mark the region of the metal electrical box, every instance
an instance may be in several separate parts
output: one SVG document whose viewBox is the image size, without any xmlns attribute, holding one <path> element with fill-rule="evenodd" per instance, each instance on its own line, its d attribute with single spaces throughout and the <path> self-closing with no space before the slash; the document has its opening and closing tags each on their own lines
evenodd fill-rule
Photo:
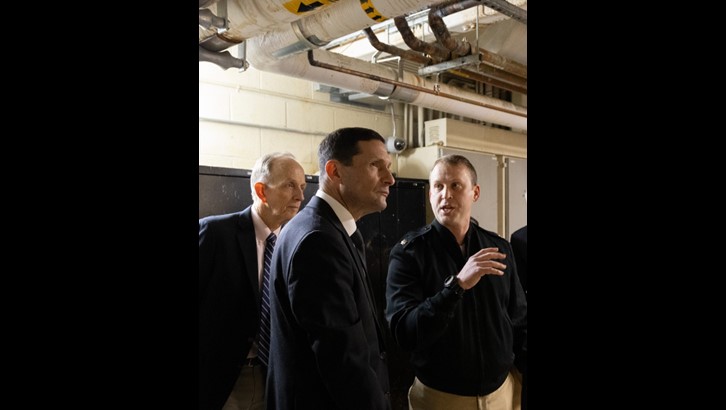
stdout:
<svg viewBox="0 0 726 410">
<path fill-rule="evenodd" d="M 527 158 L 526 148 L 527 138 L 526 134 L 515 132 L 493 127 L 447 118 L 424 121 L 424 128 L 425 146 L 437 145 L 480 152 L 488 152 L 512 157 Z"/>
</svg>

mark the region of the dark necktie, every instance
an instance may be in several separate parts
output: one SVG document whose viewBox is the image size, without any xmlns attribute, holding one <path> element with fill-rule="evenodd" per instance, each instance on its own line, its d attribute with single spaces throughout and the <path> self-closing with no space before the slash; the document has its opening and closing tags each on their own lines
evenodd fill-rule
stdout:
<svg viewBox="0 0 726 410">
<path fill-rule="evenodd" d="M 379 340 L 379 348 L 381 351 L 385 351 L 385 345 L 382 339 L 382 328 L 379 322 L 376 304 L 372 292 L 372 285 L 369 276 L 365 270 L 362 274 L 364 281 L 364 285 L 366 296 L 370 305 L 374 320 L 377 328 L 377 332 Z M 365 247 L 363 238 L 360 230 L 357 230 L 350 236 L 361 257 L 364 268 L 367 270 L 367 263 L 365 255 Z"/>
<path fill-rule="evenodd" d="M 364 266 L 366 265 L 365 248 L 364 241 L 361 233 L 360 230 L 356 230 L 351 237 L 362 259 Z"/>
<path fill-rule="evenodd" d="M 263 365 L 267 367 L 269 355 L 270 335 L 270 302 L 269 295 L 271 258 L 276 240 L 276 235 L 272 233 L 267 237 L 264 255 L 264 262 L 261 292 L 261 298 L 260 311 L 261 315 L 260 326 L 258 337 L 258 356 Z"/>
</svg>

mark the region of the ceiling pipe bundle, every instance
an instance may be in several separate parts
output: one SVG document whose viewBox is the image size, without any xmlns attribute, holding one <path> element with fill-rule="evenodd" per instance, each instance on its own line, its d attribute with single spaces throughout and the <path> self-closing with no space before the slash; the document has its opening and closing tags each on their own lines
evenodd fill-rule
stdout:
<svg viewBox="0 0 726 410">
<path fill-rule="evenodd" d="M 288 0 L 200 0 L 200 8 L 207 8 L 217 16 L 228 19 L 228 25 L 225 31 L 220 33 L 212 28 L 199 32 L 199 39 L 200 43 L 206 38 L 218 34 L 231 44 L 237 44 L 247 39 L 269 31 L 300 19 L 308 15 L 314 14 L 345 0 L 319 0 L 315 2 L 311 6 L 307 6 L 301 2 L 296 3 Z"/>
<path fill-rule="evenodd" d="M 393 17 L 405 15 L 426 9 L 440 2 L 425 0 L 318 0 L 319 7 L 306 12 L 297 14 L 282 6 L 291 2 L 280 0 L 228 0 L 229 29 L 219 35 L 241 41 L 246 39 L 247 61 L 257 69 L 409 103 L 436 110 L 509 127 L 527 132 L 527 109 L 507 102 L 429 80 L 407 72 L 400 74 L 393 69 L 320 49 L 331 41 Z M 270 6 L 267 11 L 258 15 L 255 7 Z M 272 31 L 262 29 L 263 22 L 278 28 Z M 241 2 L 247 7 L 242 14 Z"/>
</svg>

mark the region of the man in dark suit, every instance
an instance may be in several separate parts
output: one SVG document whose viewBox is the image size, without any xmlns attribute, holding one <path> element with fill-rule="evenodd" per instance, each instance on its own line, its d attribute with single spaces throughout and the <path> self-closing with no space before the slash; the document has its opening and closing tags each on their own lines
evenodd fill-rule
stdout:
<svg viewBox="0 0 726 410">
<path fill-rule="evenodd" d="M 520 281 L 526 296 L 527 292 L 527 227 L 526 225 L 512 233 L 510 241 L 512 246 L 516 264 L 517 266 L 517 270 Z"/>
<path fill-rule="evenodd" d="M 271 281 L 271 311 L 272 333 L 267 383 L 267 408 L 276 410 L 295 409 L 362 409 L 367 410 L 390 409 L 389 384 L 382 325 L 379 321 L 365 266 L 364 250 L 353 245 L 355 240 L 362 241 L 355 222 L 365 215 L 385 209 L 389 188 L 395 181 L 390 169 L 391 160 L 383 137 L 375 131 L 364 128 L 343 128 L 330 133 L 319 145 L 320 188 L 304 209 L 287 224 L 278 240 L 272 262 Z"/>
<path fill-rule="evenodd" d="M 303 193 L 306 183 L 304 170 L 291 154 L 273 153 L 259 158 L 253 168 L 250 180 L 253 204 L 240 212 L 206 217 L 199 220 L 199 410 L 264 409 L 264 373 L 257 356 L 256 338 L 260 322 L 260 284 L 266 240 L 271 233 L 278 235 L 282 225 L 291 219 L 298 211 L 304 198 Z"/>
<path fill-rule="evenodd" d="M 526 225 L 512 233 L 510 240 L 512 246 L 513 254 L 517 268 L 519 279 L 525 294 L 525 300 L 527 297 L 527 227 Z M 521 369 L 523 377 L 522 388 L 522 405 L 521 410 L 527 410 L 527 391 L 528 377 L 526 363 L 526 358 L 517 358 L 518 367 Z"/>
</svg>

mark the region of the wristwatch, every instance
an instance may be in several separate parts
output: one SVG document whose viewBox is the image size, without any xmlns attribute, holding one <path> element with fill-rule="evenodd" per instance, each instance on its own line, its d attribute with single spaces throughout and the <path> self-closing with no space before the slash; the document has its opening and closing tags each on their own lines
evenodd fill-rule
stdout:
<svg viewBox="0 0 726 410">
<path fill-rule="evenodd" d="M 453 275 L 451 275 L 445 280 L 444 284 L 445 288 L 452 290 L 457 296 L 462 297 L 465 290 L 459 284 L 457 276 Z"/>
</svg>

